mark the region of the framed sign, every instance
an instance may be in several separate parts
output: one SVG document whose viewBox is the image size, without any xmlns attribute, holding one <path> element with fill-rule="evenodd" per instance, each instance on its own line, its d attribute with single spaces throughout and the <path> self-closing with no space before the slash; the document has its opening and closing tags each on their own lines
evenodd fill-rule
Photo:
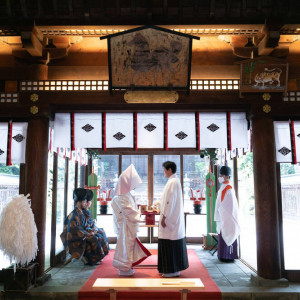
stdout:
<svg viewBox="0 0 300 300">
<path fill-rule="evenodd" d="M 138 28 L 103 37 L 101 39 L 107 38 L 108 42 L 108 50 L 109 80 L 110 90 L 114 89 L 149 90 L 158 89 L 156 90 L 171 89 L 189 90 L 191 66 L 192 44 L 192 39 L 199 39 L 201 38 L 154 26 L 144 26 Z"/>
<path fill-rule="evenodd" d="M 245 93 L 258 92 L 286 92 L 288 79 L 288 63 L 268 57 L 259 57 L 257 58 L 240 62 L 241 67 L 240 72 L 240 93 L 247 92 Z"/>
</svg>

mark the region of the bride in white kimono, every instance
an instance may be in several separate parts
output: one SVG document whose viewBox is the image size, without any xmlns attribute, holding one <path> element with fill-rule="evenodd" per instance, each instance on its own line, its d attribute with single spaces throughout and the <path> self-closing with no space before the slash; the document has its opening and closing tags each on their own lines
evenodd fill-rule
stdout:
<svg viewBox="0 0 300 300">
<path fill-rule="evenodd" d="M 138 227 L 138 223 L 140 219 L 140 215 L 133 196 L 131 195 L 130 191 L 136 188 L 142 181 L 132 163 L 120 176 L 115 191 L 115 196 L 111 203 L 114 219 L 114 228 L 117 235 L 117 243 L 114 255 L 113 264 L 119 271 L 119 276 L 131 276 L 135 273 L 133 269 L 134 266 L 139 264 L 151 254 L 141 243 L 137 237 Z"/>
</svg>

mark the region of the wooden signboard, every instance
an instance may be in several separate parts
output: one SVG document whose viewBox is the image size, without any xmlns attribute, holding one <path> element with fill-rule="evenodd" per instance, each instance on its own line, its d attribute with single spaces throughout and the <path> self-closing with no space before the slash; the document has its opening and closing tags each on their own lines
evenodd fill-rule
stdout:
<svg viewBox="0 0 300 300">
<path fill-rule="evenodd" d="M 241 67 L 240 78 L 240 94 L 244 93 L 273 92 L 282 92 L 286 93 L 288 78 L 288 63 L 268 57 L 259 57 L 257 58 L 240 62 Z"/>
<path fill-rule="evenodd" d="M 185 90 L 189 90 L 191 66 L 192 42 L 193 38 L 200 39 L 193 36 L 154 26 L 144 26 L 138 28 L 107 36 L 103 37 L 108 39 L 109 80 L 110 86 L 110 90 L 114 89 L 151 90 L 156 89 L 161 90 L 166 89 Z"/>
</svg>

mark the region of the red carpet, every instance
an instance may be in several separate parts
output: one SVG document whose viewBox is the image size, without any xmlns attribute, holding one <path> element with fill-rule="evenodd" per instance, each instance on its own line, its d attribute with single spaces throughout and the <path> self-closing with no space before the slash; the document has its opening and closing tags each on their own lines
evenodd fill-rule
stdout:
<svg viewBox="0 0 300 300">
<path fill-rule="evenodd" d="M 206 289 L 195 292 L 188 293 L 188 300 L 193 299 L 202 299 L 217 300 L 222 299 L 221 292 L 198 257 L 194 250 L 188 250 L 189 268 L 181 272 L 181 278 L 200 278 Z M 114 251 L 111 250 L 108 256 L 104 257 L 102 264 L 98 266 L 79 291 L 78 296 L 79 300 L 87 299 L 88 300 L 109 300 L 109 294 L 105 292 L 93 291 L 92 286 L 97 278 L 119 278 L 117 269 L 112 266 L 112 262 Z M 154 299 L 157 300 L 164 300 L 173 299 L 180 300 L 180 292 L 160 292 L 150 291 L 146 293 L 139 291 L 129 291 L 127 292 L 117 292 L 117 300 L 141 299 L 146 300 Z M 136 273 L 135 273 L 134 278 L 161 278 L 156 268 L 146 268 L 135 268 Z M 150 250 L 153 255 L 146 259 L 140 266 L 150 264 L 157 264 L 157 250 Z"/>
</svg>

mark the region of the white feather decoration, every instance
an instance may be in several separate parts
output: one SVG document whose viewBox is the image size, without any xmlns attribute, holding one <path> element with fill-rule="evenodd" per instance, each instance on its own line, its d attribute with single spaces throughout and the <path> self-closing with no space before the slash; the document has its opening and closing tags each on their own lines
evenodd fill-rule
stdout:
<svg viewBox="0 0 300 300">
<path fill-rule="evenodd" d="M 0 249 L 13 261 L 18 264 L 19 263 L 23 266 L 29 263 L 36 257 L 38 249 L 37 238 L 37 228 L 34 220 L 34 216 L 31 209 L 29 195 L 26 196 L 22 195 L 18 195 L 13 197 L 11 201 L 5 206 L 0 217 Z"/>
</svg>

